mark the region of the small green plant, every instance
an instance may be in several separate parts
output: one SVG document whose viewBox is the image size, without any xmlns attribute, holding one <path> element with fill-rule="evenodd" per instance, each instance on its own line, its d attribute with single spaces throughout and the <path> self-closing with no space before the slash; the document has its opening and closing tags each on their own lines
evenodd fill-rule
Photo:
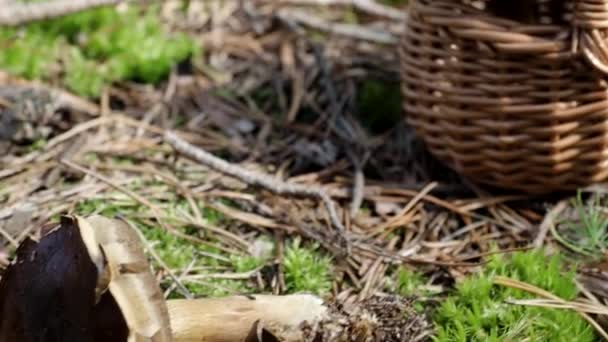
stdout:
<svg viewBox="0 0 608 342">
<path fill-rule="evenodd" d="M 164 78 L 174 65 L 197 52 L 194 41 L 182 34 L 171 35 L 164 30 L 158 18 L 158 6 L 150 6 L 144 13 L 136 6 L 131 6 L 119 13 L 115 8 L 108 7 L 93 9 L 59 18 L 30 24 L 22 28 L 0 28 L 0 67 L 12 73 L 30 79 L 54 79 L 59 76 L 68 89 L 80 95 L 93 97 L 99 95 L 104 85 L 121 80 L 131 80 L 151 83 L 155 83 Z"/>
<path fill-rule="evenodd" d="M 286 247 L 284 259 L 284 263 L 285 281 L 288 292 L 309 292 L 320 295 L 328 292 L 331 288 L 330 258 L 320 254 L 318 250 L 319 246 L 316 244 L 306 248 L 301 246 L 301 240 L 296 238 Z"/>
<path fill-rule="evenodd" d="M 207 270 L 200 273 L 245 272 L 254 270 L 262 262 L 251 257 L 245 256 L 228 256 L 220 250 L 211 246 L 203 245 L 183 239 L 156 227 L 141 228 L 153 248 L 166 265 L 178 274 L 190 266 L 194 268 L 204 268 Z M 229 279 L 209 278 L 187 280 L 187 276 L 182 284 L 195 296 L 221 296 L 233 294 L 251 292 L 251 288 L 246 281 Z M 171 279 L 166 279 L 161 285 L 165 288 L 171 285 Z M 172 292 L 170 298 L 180 298 L 180 293 Z M 208 255 L 217 255 L 216 259 Z"/>
<path fill-rule="evenodd" d="M 29 150 L 32 151 L 38 151 L 42 150 L 45 146 L 47 142 L 45 139 L 41 138 L 39 138 L 31 143 L 29 147 Z"/>
<path fill-rule="evenodd" d="M 167 266 L 173 270 L 177 270 L 185 268 L 197 257 L 197 246 L 189 241 L 167 232 L 159 228 L 141 228 L 144 235 L 159 256 Z M 217 252 L 215 249 L 209 252 Z"/>
<path fill-rule="evenodd" d="M 506 303 L 505 299 L 514 299 L 533 298 L 533 296 L 523 291 L 493 284 L 493 276 L 503 276 L 526 282 L 544 289 L 566 300 L 573 300 L 577 295 L 577 289 L 574 283 L 574 270 L 565 272 L 562 258 L 558 254 L 547 258 L 542 251 L 515 252 L 510 258 L 500 255 L 494 256 L 481 274 L 467 279 L 457 285 L 455 293 L 442 302 L 434 315 L 437 330 L 434 341 L 558 341 L 595 341 L 596 337 L 592 328 L 587 322 L 575 313 L 570 311 L 517 305 Z"/>
<path fill-rule="evenodd" d="M 603 207 L 602 199 L 599 194 L 594 194 L 588 204 L 583 201 L 581 190 L 573 200 L 572 204 L 577 213 L 577 220 L 569 220 L 563 224 L 559 230 L 554 229 L 552 233 L 557 240 L 571 250 L 588 257 L 596 258 L 602 256 L 608 249 L 608 216 Z"/>
<path fill-rule="evenodd" d="M 123 202 L 119 201 L 113 201 L 111 202 L 100 199 L 93 198 L 77 202 L 75 209 L 75 213 L 79 215 L 86 216 L 96 214 L 103 215 L 108 217 L 112 217 L 118 214 L 132 213 L 134 209 L 138 207 L 138 204 L 133 201 L 127 201 Z"/>
<path fill-rule="evenodd" d="M 235 272 L 242 273 L 252 271 L 260 267 L 264 264 L 264 260 L 262 260 L 253 256 L 231 256 L 230 261 L 231 259 L 232 266 Z"/>
<path fill-rule="evenodd" d="M 422 288 L 425 283 L 425 280 L 422 274 L 410 270 L 402 267 L 396 272 L 396 287 L 395 291 L 402 296 L 419 295 L 425 292 Z"/>
</svg>

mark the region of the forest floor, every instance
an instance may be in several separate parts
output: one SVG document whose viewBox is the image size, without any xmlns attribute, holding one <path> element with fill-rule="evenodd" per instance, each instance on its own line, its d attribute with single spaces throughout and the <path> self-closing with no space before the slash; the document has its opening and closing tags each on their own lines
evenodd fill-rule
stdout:
<svg viewBox="0 0 608 342">
<path fill-rule="evenodd" d="M 32 69 L 16 70 L 8 57 L 0 58 L 0 223 L 3 244 L 0 262 L 6 267 L 17 245 L 44 223 L 65 214 L 121 216 L 143 231 L 155 255 L 154 268 L 167 298 L 236 294 L 312 292 L 343 305 L 392 296 L 408 308 L 385 324 L 392 329 L 386 341 L 417 340 L 521 340 L 534 334 L 542 340 L 596 340 L 601 334 L 581 314 L 587 310 L 571 303 L 564 308 L 538 308 L 564 302 L 513 303 L 516 298 L 539 298 L 541 292 L 517 290 L 515 280 L 542 288 L 567 302 L 579 298 L 603 307 L 606 290 L 602 260 L 608 243 L 608 221 L 603 204 L 606 187 L 598 186 L 577 193 L 535 197 L 474 186 L 433 158 L 407 124 L 401 108 L 397 46 L 404 25 L 406 5 L 356 6 L 357 2 L 337 1 L 330 6 L 304 1 L 192 1 L 183 9 L 178 1 L 165 1 L 157 14 L 163 29 L 186 34 L 197 50 L 179 63 L 169 65 L 168 74 L 155 81 L 90 79 L 89 68 L 70 72 L 67 63 L 46 63 L 42 69 L 54 71 L 41 76 Z M 251 185 L 246 180 L 200 163 L 176 151 L 163 135 L 168 131 L 229 163 L 233 169 L 272 176 L 275 188 Z M 282 181 L 324 190 L 336 206 L 338 226 L 319 196 L 273 191 Z M 13 29 L 0 33 L 0 45 L 9 41 Z M 73 22 L 92 20 L 77 13 Z M 597 311 L 588 319 L 603 322 Z"/>
</svg>

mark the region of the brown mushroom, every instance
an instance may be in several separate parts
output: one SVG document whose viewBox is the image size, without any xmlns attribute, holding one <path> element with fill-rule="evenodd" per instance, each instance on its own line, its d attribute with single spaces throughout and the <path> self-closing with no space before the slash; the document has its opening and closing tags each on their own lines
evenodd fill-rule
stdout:
<svg viewBox="0 0 608 342">
<path fill-rule="evenodd" d="M 260 296 L 238 296 L 165 301 L 160 288 L 152 274 L 138 235 L 125 221 L 97 216 L 87 217 L 63 216 L 59 225 L 45 228 L 39 242 L 26 239 L 18 248 L 16 260 L 7 268 L 0 281 L 0 342 L 31 342 L 142 341 L 165 342 L 205 341 L 210 342 L 252 341 L 252 329 L 264 328 L 275 341 L 303 341 L 301 325 L 305 322 L 314 322 L 324 317 L 326 310 L 322 300 L 312 295 Z"/>
</svg>

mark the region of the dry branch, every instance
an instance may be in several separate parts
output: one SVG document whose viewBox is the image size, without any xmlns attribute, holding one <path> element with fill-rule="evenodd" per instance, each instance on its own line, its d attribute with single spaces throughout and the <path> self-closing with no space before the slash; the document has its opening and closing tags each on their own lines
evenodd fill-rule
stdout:
<svg viewBox="0 0 608 342">
<path fill-rule="evenodd" d="M 54 1 L 49 1 L 33 3 L 27 3 L 13 4 L 6 7 L 0 11 L 0 25 L 14 26 L 30 22 L 54 18 L 101 6 L 115 5 L 127 1 L 125 0 L 56 0 Z"/>
<path fill-rule="evenodd" d="M 261 173 L 247 170 L 237 165 L 229 163 L 201 149 L 190 144 L 177 136 L 174 132 L 167 131 L 164 136 L 165 141 L 171 145 L 178 152 L 210 168 L 222 173 L 238 179 L 249 185 L 261 187 L 280 195 L 290 195 L 314 198 L 322 201 L 327 210 L 332 223 L 338 231 L 338 234 L 343 238 L 347 245 L 347 254 L 350 254 L 350 244 L 346 235 L 345 229 L 337 214 L 333 201 L 324 189 L 316 186 L 296 184 L 283 181 Z"/>
<path fill-rule="evenodd" d="M 405 20 L 406 15 L 405 12 L 397 10 L 389 6 L 383 5 L 371 0 L 277 0 L 279 1 L 273 0 L 272 2 L 284 3 L 288 4 L 307 5 L 328 6 L 335 5 L 352 6 L 361 11 L 370 14 L 385 17 L 396 20 Z"/>
<path fill-rule="evenodd" d="M 548 233 L 555 224 L 556 218 L 566 209 L 567 205 L 567 201 L 560 201 L 557 205 L 548 212 L 540 225 L 538 234 L 535 239 L 533 243 L 536 248 L 540 248 L 543 244 L 546 237 Z"/>
<path fill-rule="evenodd" d="M 278 11 L 277 16 L 287 22 L 293 22 L 300 23 L 313 28 L 333 34 L 359 39 L 382 44 L 397 44 L 398 38 L 393 34 L 385 30 L 380 30 L 352 24 L 329 22 L 310 14 L 305 11 L 289 9 L 286 9 Z"/>
</svg>

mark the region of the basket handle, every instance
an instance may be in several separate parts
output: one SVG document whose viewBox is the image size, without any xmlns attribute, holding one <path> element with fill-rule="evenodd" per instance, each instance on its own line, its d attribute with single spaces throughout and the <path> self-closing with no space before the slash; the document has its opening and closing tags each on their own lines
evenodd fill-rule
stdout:
<svg viewBox="0 0 608 342">
<path fill-rule="evenodd" d="M 572 44 L 572 51 L 577 54 L 580 53 L 594 68 L 608 76 L 608 1 L 588 0 L 574 0 L 574 8 Z"/>
</svg>

